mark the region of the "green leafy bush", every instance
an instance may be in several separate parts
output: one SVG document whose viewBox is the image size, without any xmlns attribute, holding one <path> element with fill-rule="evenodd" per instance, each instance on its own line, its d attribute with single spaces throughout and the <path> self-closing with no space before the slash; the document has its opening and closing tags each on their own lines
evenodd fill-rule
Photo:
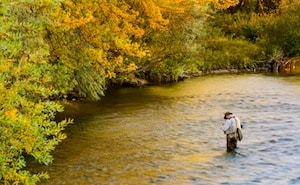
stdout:
<svg viewBox="0 0 300 185">
<path fill-rule="evenodd" d="M 280 7 L 280 14 L 271 15 L 263 18 L 262 20 L 265 24 L 265 28 L 263 34 L 263 40 L 262 45 L 265 45 L 266 51 L 269 55 L 273 55 L 280 51 L 284 53 L 282 54 L 288 57 L 300 56 L 300 31 L 299 33 L 300 25 L 300 13 L 299 15 L 300 7 L 300 2 L 298 1 L 293 2 L 293 3 Z"/>
<path fill-rule="evenodd" d="M 42 1 L 19 1 L 3 0 L 0 4 L 0 76 L 0 179 L 0 183 L 5 185 L 12 184 L 35 184 L 39 179 L 48 177 L 46 173 L 32 174 L 23 168 L 26 167 L 25 155 L 32 156 L 37 162 L 49 165 L 53 160 L 50 152 L 54 150 L 55 146 L 66 137 L 62 131 L 72 120 L 64 120 L 58 123 L 54 119 L 57 112 L 63 111 L 63 106 L 53 101 L 50 101 L 51 97 L 57 97 L 68 91 L 72 86 L 69 80 L 70 78 L 68 69 L 59 63 L 54 64 L 49 62 L 49 46 L 44 40 L 46 32 L 45 28 L 52 22 L 47 18 L 51 17 L 50 12 L 55 12 L 55 7 L 58 6 L 57 2 L 48 0 Z"/>
</svg>

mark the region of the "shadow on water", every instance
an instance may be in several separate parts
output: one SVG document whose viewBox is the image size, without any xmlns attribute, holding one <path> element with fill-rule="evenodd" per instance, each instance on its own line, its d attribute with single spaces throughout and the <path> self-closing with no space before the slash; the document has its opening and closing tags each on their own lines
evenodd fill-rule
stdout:
<svg viewBox="0 0 300 185">
<path fill-rule="evenodd" d="M 138 88 L 126 88 L 111 92 L 99 102 L 85 103 L 70 102 L 66 110 L 65 117 L 75 117 L 75 123 L 66 129 L 68 138 L 61 143 L 53 153 L 55 159 L 53 165 L 45 166 L 30 164 L 29 169 L 34 172 L 44 171 L 49 173 L 52 179 L 41 182 L 41 184 L 78 184 L 82 185 L 95 184 L 180 184 L 300 184 L 300 142 L 299 132 L 300 128 L 300 83 L 299 76 L 276 76 L 248 75 L 233 75 L 211 76 L 191 79 L 184 82 L 170 85 Z M 237 151 L 230 153 L 226 152 L 226 144 L 225 137 L 220 128 L 223 121 L 222 116 L 227 109 L 233 112 L 242 120 L 244 127 L 244 140 L 238 143 Z"/>
</svg>

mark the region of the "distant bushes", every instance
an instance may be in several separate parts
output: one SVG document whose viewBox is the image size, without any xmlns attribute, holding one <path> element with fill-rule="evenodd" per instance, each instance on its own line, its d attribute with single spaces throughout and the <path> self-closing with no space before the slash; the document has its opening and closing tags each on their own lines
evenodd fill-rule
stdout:
<svg viewBox="0 0 300 185">
<path fill-rule="evenodd" d="M 298 31 L 300 28 L 300 16 L 299 12 L 300 8 L 300 1 L 294 1 L 290 3 L 286 3 L 276 4 L 276 7 L 270 4 L 270 8 L 261 9 L 249 8 L 241 6 L 239 11 L 236 7 L 234 13 L 230 11 L 218 11 L 208 23 L 207 28 L 207 36 L 205 37 L 204 48 L 201 52 L 204 62 L 201 68 L 208 69 L 224 69 L 233 68 L 240 69 L 251 68 L 255 66 L 256 61 L 264 61 L 268 62 L 270 58 L 281 60 L 286 57 L 287 58 L 300 55 L 300 32 Z M 253 6 L 253 2 L 249 6 Z"/>
</svg>

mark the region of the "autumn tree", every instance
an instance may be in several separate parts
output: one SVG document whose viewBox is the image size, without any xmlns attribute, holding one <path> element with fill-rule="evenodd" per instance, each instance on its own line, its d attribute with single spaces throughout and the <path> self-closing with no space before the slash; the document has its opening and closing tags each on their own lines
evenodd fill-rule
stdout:
<svg viewBox="0 0 300 185">
<path fill-rule="evenodd" d="M 83 0 L 76 1 L 66 0 L 61 4 L 60 17 L 57 24 L 48 29 L 51 61 L 56 62 L 63 63 L 74 71 L 73 79 L 77 82 L 76 89 L 79 90 L 79 96 L 91 99 L 99 99 L 103 93 L 109 81 L 124 80 L 130 77 L 130 75 L 136 68 L 135 61 L 144 56 L 146 51 L 141 50 L 139 40 L 144 33 L 144 30 L 136 25 L 143 20 L 138 19 L 139 13 L 133 9 L 124 1 L 112 1 L 108 2 L 104 0 L 100 1 Z"/>
<path fill-rule="evenodd" d="M 54 148 L 65 136 L 61 132 L 70 121 L 55 122 L 54 119 L 56 112 L 61 112 L 64 108 L 59 104 L 48 99 L 54 96 L 58 96 L 68 91 L 72 85 L 69 80 L 69 75 L 67 67 L 59 63 L 50 63 L 48 59 L 49 55 L 49 45 L 45 42 L 46 30 L 47 25 L 52 23 L 49 18 L 58 6 L 58 2 L 49 0 L 31 1 L 22 1 L 2 0 L 0 4 L 0 89 L 1 96 L 0 99 L 0 176 L 1 184 L 35 184 L 41 177 L 46 178 L 47 174 L 31 174 L 23 168 L 26 166 L 25 156 L 31 156 L 37 161 L 44 164 L 48 164 L 52 162 L 52 157 L 50 153 Z"/>
<path fill-rule="evenodd" d="M 162 65 L 166 60 L 170 60 L 174 55 L 176 61 L 171 62 L 173 66 L 179 60 L 178 55 L 183 55 L 183 41 L 181 34 L 184 30 L 184 23 L 188 18 L 188 12 L 193 2 L 189 1 L 184 5 L 184 1 L 157 1 L 159 0 L 147 1 L 140 0 L 134 1 L 129 0 L 117 1 L 96 1 L 86 0 L 76 1 L 64 0 L 61 5 L 60 19 L 55 24 L 48 28 L 48 40 L 50 47 L 50 57 L 52 62 L 56 62 L 63 63 L 74 71 L 74 79 L 77 83 L 76 88 L 79 92 L 80 96 L 92 99 L 99 99 L 106 87 L 107 83 L 121 83 L 132 80 L 139 76 L 144 72 L 154 69 L 163 68 L 167 69 L 167 67 Z M 159 57 L 162 62 L 158 62 L 155 58 Z M 161 52 L 161 56 L 157 55 Z"/>
<path fill-rule="evenodd" d="M 139 18 L 144 21 L 138 23 L 139 27 L 143 28 L 144 34 L 140 41 L 142 49 L 147 52 L 147 55 L 140 59 L 136 63 L 138 68 L 135 73 L 136 77 L 145 78 L 153 82 L 176 81 L 180 75 L 184 73 L 189 62 L 191 55 L 192 48 L 190 42 L 196 37 L 198 33 L 191 33 L 196 30 L 192 28 L 196 21 L 202 18 L 200 14 L 204 12 L 199 12 L 201 5 L 195 1 L 184 1 L 180 0 L 174 1 L 166 1 L 154 0 L 152 1 L 134 1 L 132 8 L 139 12 Z"/>
</svg>

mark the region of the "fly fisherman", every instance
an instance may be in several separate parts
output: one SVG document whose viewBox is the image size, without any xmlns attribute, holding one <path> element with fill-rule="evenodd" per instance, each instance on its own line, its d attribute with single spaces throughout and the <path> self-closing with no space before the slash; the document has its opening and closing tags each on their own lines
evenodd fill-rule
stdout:
<svg viewBox="0 0 300 185">
<path fill-rule="evenodd" d="M 222 129 L 226 135 L 227 139 L 227 151 L 233 151 L 237 146 L 237 139 L 238 141 L 237 132 L 237 128 L 241 129 L 242 126 L 241 126 L 239 118 L 235 116 L 230 112 L 226 112 L 224 116 L 224 119 L 225 121 L 222 126 Z M 241 140 L 240 138 L 239 140 Z"/>
</svg>

